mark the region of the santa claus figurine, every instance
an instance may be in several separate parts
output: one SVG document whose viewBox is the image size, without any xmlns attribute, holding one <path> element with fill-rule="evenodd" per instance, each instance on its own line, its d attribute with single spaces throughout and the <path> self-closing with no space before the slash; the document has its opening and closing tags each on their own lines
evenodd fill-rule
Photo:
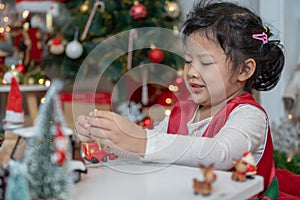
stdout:
<svg viewBox="0 0 300 200">
<path fill-rule="evenodd" d="M 67 154 L 69 146 L 69 138 L 66 136 L 64 134 L 61 127 L 60 123 L 57 123 L 56 125 L 56 129 L 57 131 L 55 136 L 54 137 L 54 144 L 55 148 L 54 152 L 51 157 L 52 164 L 53 163 L 54 163 L 58 165 L 63 165 L 65 162 L 67 158 Z"/>
<path fill-rule="evenodd" d="M 255 161 L 253 154 L 249 152 L 245 152 L 242 157 L 241 159 L 243 163 L 247 165 L 247 169 L 246 176 L 248 178 L 254 178 L 255 174 L 256 176 L 257 170 L 257 169 Z"/>
<path fill-rule="evenodd" d="M 14 45 L 16 46 L 19 51 L 23 53 L 23 64 L 27 66 L 28 66 L 33 63 L 34 64 L 38 64 L 42 59 L 43 52 L 42 39 L 42 34 L 38 27 L 31 27 L 27 30 L 23 30 L 25 29 L 18 30 L 18 32 L 14 39 Z M 17 27 L 14 28 L 17 29 Z"/>
</svg>

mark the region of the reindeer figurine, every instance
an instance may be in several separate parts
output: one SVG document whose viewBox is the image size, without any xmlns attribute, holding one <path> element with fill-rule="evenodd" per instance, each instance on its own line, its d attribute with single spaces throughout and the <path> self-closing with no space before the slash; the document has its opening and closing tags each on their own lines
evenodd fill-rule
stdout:
<svg viewBox="0 0 300 200">
<path fill-rule="evenodd" d="M 246 173 L 248 168 L 247 164 L 246 164 L 241 160 L 239 160 L 233 159 L 233 163 L 235 168 L 235 172 L 234 170 L 231 177 L 232 179 L 233 180 L 242 182 L 246 181 L 247 177 L 246 179 Z"/>
<path fill-rule="evenodd" d="M 202 170 L 204 179 L 203 181 L 198 181 L 195 177 L 193 180 L 193 189 L 195 194 L 201 194 L 207 196 L 205 195 L 210 195 L 212 190 L 212 184 L 216 179 L 216 175 L 214 171 L 214 164 L 212 163 L 207 167 L 201 164 L 198 165 L 201 170 Z"/>
</svg>

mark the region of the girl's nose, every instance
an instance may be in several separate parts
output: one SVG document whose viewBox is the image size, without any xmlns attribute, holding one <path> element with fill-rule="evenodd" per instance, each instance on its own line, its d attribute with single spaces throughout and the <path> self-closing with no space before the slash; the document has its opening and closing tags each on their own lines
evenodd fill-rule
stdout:
<svg viewBox="0 0 300 200">
<path fill-rule="evenodd" d="M 197 79 L 198 77 L 199 79 L 200 75 L 199 69 L 198 69 L 195 67 L 191 65 L 187 68 L 187 76 L 192 79 L 193 78 Z"/>
</svg>

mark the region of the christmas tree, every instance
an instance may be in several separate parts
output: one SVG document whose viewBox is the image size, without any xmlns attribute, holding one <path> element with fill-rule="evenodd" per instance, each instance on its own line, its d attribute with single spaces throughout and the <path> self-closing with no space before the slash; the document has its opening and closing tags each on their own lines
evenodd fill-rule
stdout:
<svg viewBox="0 0 300 200">
<path fill-rule="evenodd" d="M 66 1 L 60 4 L 60 15 L 54 19 L 54 29 L 53 34 L 48 42 L 49 48 L 49 52 L 43 59 L 47 74 L 52 74 L 52 76 L 58 76 L 63 79 L 69 79 L 74 80 L 82 63 L 96 46 L 110 37 L 129 30 L 146 27 L 159 27 L 168 29 L 178 34 L 178 28 L 180 17 L 180 8 L 178 3 L 174 0 L 155 0 L 151 1 L 147 0 L 123 0 L 115 1 L 105 0 L 101 1 L 95 0 L 75 0 L 73 1 Z M 138 31 L 138 38 L 142 40 L 149 41 L 147 47 L 133 51 L 132 59 L 130 65 L 134 67 L 144 63 L 160 63 L 171 67 L 177 70 L 182 68 L 183 64 L 183 59 L 179 56 L 173 53 L 156 48 L 160 45 L 161 41 L 153 39 L 151 31 L 147 33 Z M 128 41 L 129 34 L 126 39 L 119 42 L 119 46 L 111 46 L 109 51 L 101 52 L 97 54 L 97 58 L 102 57 L 102 62 L 109 65 L 105 73 L 110 80 L 115 81 L 128 70 L 128 58 L 127 49 L 130 44 Z M 100 64 L 98 60 L 91 57 L 87 62 L 90 67 L 86 68 L 85 75 L 96 73 L 95 70 L 99 71 Z M 119 51 L 120 46 L 126 49 L 119 57 L 107 63 L 114 52 Z M 58 50 L 63 45 L 65 49 Z M 133 41 L 133 50 L 135 45 Z"/>
<path fill-rule="evenodd" d="M 34 136 L 28 139 L 28 145 L 24 159 L 27 166 L 28 173 L 27 175 L 30 194 L 33 199 L 43 198 L 41 199 L 52 198 L 62 199 L 66 198 L 72 184 L 72 180 L 68 169 L 71 156 L 70 151 L 70 144 L 69 137 L 64 134 L 65 121 L 61 109 L 60 103 L 57 97 L 55 86 L 51 86 L 48 91 L 45 97 L 46 99 L 45 103 L 41 105 L 34 129 Z"/>
</svg>

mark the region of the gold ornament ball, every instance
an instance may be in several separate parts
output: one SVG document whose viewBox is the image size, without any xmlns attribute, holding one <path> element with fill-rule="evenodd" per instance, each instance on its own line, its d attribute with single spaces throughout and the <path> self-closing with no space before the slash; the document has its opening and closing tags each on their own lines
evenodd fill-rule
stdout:
<svg viewBox="0 0 300 200">
<path fill-rule="evenodd" d="M 30 85 L 34 85 L 35 83 L 35 79 L 32 77 L 31 76 L 28 80 L 28 84 Z"/>
<path fill-rule="evenodd" d="M 81 5 L 80 8 L 80 13 L 86 13 L 88 11 L 89 7 L 89 3 L 86 1 L 87 2 L 83 2 L 85 3 Z"/>
<path fill-rule="evenodd" d="M 179 3 L 173 2 L 167 2 L 165 8 L 165 9 L 167 13 L 168 17 L 173 18 L 173 19 L 178 17 L 180 13 L 180 8 L 178 4 Z"/>
</svg>

